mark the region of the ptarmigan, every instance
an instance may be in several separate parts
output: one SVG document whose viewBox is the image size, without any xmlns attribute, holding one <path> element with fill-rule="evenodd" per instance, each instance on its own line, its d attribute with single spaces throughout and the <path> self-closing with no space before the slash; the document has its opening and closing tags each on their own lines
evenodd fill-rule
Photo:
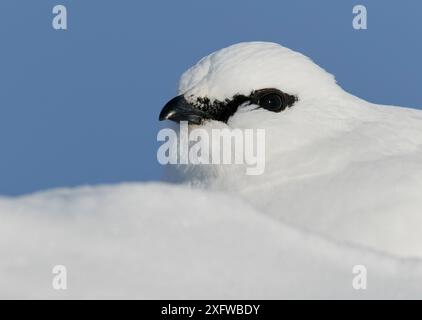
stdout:
<svg viewBox="0 0 422 320">
<path fill-rule="evenodd" d="M 179 86 L 179 95 L 165 106 L 160 115 L 160 120 L 188 121 L 194 126 L 205 128 L 262 128 L 266 130 L 266 169 L 263 175 L 249 176 L 231 168 L 208 165 L 181 167 L 182 172 L 188 180 L 199 177 L 203 184 L 239 195 L 266 213 L 307 230 L 314 231 L 337 240 L 355 243 L 385 252 L 406 256 L 422 256 L 422 111 L 398 107 L 376 105 L 349 94 L 336 84 L 335 78 L 303 55 L 274 43 L 253 42 L 236 44 L 213 53 L 201 60 L 182 75 Z"/>
</svg>

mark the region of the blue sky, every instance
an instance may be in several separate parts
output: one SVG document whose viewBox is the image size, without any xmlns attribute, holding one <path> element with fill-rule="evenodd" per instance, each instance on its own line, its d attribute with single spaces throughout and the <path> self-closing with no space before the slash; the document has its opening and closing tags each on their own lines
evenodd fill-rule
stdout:
<svg viewBox="0 0 422 320">
<path fill-rule="evenodd" d="M 343 0 L 303 1 L 198 1 L 192 0 L 164 1 L 42 0 L 1 0 L 0 7 L 0 194 L 16 195 L 54 187 L 129 181 L 147 181 L 160 179 L 162 169 L 156 161 L 156 134 L 160 127 L 157 118 L 162 105 L 175 94 L 178 77 L 185 69 L 210 52 L 237 42 L 256 40 L 277 42 L 308 55 L 320 65 L 335 75 L 340 85 L 348 91 L 372 102 L 422 108 L 421 71 L 422 44 L 420 40 L 422 19 L 422 1 L 353 1 Z M 365 4 L 368 10 L 368 30 L 358 32 L 352 28 L 352 7 L 357 4 Z M 53 5 L 65 4 L 68 11 L 68 31 L 56 31 L 51 27 Z"/>
</svg>

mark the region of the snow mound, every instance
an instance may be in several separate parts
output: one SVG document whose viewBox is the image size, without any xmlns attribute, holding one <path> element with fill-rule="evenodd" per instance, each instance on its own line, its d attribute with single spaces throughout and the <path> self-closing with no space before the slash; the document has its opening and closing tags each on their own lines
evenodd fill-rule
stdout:
<svg viewBox="0 0 422 320">
<path fill-rule="evenodd" d="M 167 184 L 125 184 L 113 186 L 87 187 L 54 190 L 16 198 L 0 198 L 0 298 L 140 298 L 144 299 L 223 298 L 350 298 L 354 299 L 373 298 L 419 298 L 422 292 L 422 260 L 407 259 L 384 255 L 358 247 L 333 242 L 314 234 L 296 229 L 263 214 L 232 196 Z M 66 265 L 68 274 L 68 290 L 58 292 L 52 288 L 52 270 L 54 265 Z M 353 275 L 352 268 L 356 265 L 364 265 L 368 272 L 368 290 L 354 290 L 352 286 Z"/>
</svg>

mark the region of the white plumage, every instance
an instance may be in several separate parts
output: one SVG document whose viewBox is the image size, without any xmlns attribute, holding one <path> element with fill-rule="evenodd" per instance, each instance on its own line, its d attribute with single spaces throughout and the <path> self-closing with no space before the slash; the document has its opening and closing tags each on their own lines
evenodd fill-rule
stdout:
<svg viewBox="0 0 422 320">
<path fill-rule="evenodd" d="M 216 52 L 204 58 L 191 68 L 181 78 L 178 92 L 192 102 L 199 97 L 222 101 L 238 94 L 249 95 L 252 91 L 267 88 L 275 88 L 296 96 L 298 100 L 291 108 L 279 113 L 258 109 L 240 113 L 241 107 L 227 122 L 227 128 L 266 128 L 266 170 L 263 176 L 247 176 L 229 167 L 218 168 L 207 166 L 181 169 L 187 177 L 194 171 L 196 179 L 200 175 L 202 183 L 219 190 L 224 189 L 239 195 L 259 209 L 273 216 L 305 229 L 318 232 L 341 241 L 356 243 L 386 252 L 404 256 L 422 256 L 422 111 L 398 107 L 376 105 L 358 98 L 346 92 L 336 84 L 334 77 L 322 69 L 305 56 L 273 43 L 253 42 L 234 45 Z M 225 126 L 222 122 L 208 121 L 202 125 L 206 129 Z"/>
</svg>

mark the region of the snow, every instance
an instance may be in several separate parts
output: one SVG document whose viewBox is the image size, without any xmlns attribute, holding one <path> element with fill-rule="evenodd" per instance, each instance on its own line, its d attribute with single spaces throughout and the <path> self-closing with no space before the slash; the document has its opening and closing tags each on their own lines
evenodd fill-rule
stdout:
<svg viewBox="0 0 422 320">
<path fill-rule="evenodd" d="M 355 299 L 374 298 L 416 298 L 421 295 L 422 261 L 385 255 L 359 247 L 330 241 L 310 232 L 305 232 L 273 219 L 247 205 L 243 201 L 224 194 L 167 184 L 125 184 L 121 185 L 52 190 L 22 197 L 0 199 L 0 254 L 3 258 L 0 262 L 0 298 L 130 298 L 157 299 L 210 298 L 345 298 Z M 68 274 L 68 289 L 64 291 L 52 290 L 53 265 L 66 265 Z M 365 265 L 368 271 L 368 290 L 353 290 L 353 265 Z"/>
</svg>

